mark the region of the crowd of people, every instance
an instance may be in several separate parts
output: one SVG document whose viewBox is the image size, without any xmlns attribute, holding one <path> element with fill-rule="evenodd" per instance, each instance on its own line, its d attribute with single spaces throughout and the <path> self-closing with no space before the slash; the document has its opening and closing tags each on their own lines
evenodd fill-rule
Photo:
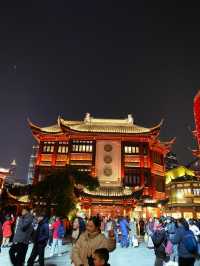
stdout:
<svg viewBox="0 0 200 266">
<path fill-rule="evenodd" d="M 155 254 L 155 266 L 171 265 L 184 266 L 194 266 L 195 261 L 200 259 L 200 221 L 198 220 L 191 219 L 187 221 L 183 218 L 179 219 L 174 219 L 171 217 L 151 218 L 147 220 L 141 219 L 131 219 L 128 217 L 119 217 L 114 219 L 103 217 L 99 217 L 101 222 L 98 227 L 99 233 L 103 231 L 104 237 L 109 240 L 110 232 L 113 232 L 115 240 L 122 248 L 134 247 L 138 247 L 141 242 L 145 242 L 147 248 L 154 250 Z M 74 240 L 75 245 L 73 252 L 74 262 L 78 254 L 83 254 L 85 244 L 87 253 L 92 253 L 97 246 L 95 244 L 93 249 L 86 244 L 88 241 L 88 235 L 80 234 L 84 231 L 83 220 L 79 218 L 75 223 L 74 231 L 76 232 Z M 115 247 L 113 245 L 112 248 L 108 247 L 108 243 L 101 244 L 110 251 Z M 85 239 L 86 243 L 82 242 L 82 237 Z M 77 250 L 77 245 L 78 247 L 81 250 Z M 79 239 L 79 235 L 83 236 Z M 86 256 L 81 255 L 86 259 Z M 88 265 L 83 263 L 82 265 Z"/>
<path fill-rule="evenodd" d="M 49 249 L 50 257 L 54 256 L 57 249 L 57 255 L 62 257 L 62 247 L 64 239 L 68 239 L 72 245 L 71 261 L 76 266 L 108 266 L 109 256 L 109 252 L 114 251 L 117 245 L 123 248 L 138 247 L 142 241 L 148 248 L 154 250 L 155 254 L 155 266 L 162 266 L 172 262 L 174 263 L 168 265 L 190 266 L 194 266 L 195 261 L 199 259 L 200 251 L 200 221 L 191 219 L 187 221 L 183 218 L 176 220 L 171 217 L 151 218 L 147 220 L 143 219 L 137 219 L 126 217 L 102 217 L 98 215 L 90 218 L 77 216 L 71 221 L 54 216 L 48 218 L 45 212 L 41 211 L 31 211 L 27 208 L 24 208 L 20 216 L 16 217 L 8 213 L 0 218 L 0 248 L 9 249 L 10 262 L 15 266 L 20 266 L 24 265 L 27 252 L 30 243 L 33 243 L 32 250 L 27 262 L 27 266 L 33 266 L 37 258 L 40 266 L 44 266 L 44 258 L 45 248 Z"/>
<path fill-rule="evenodd" d="M 154 248 L 156 257 L 155 262 L 155 266 L 160 266 L 167 265 L 168 262 L 173 262 L 173 265 L 186 266 L 194 266 L 195 260 L 199 259 L 200 253 L 200 221 L 191 219 L 187 221 L 183 218 L 178 219 L 176 220 L 171 217 L 162 217 L 159 219 L 150 219 L 146 225 L 146 230 L 148 237 L 147 246 L 150 248 Z"/>
<path fill-rule="evenodd" d="M 69 220 L 54 216 L 49 219 L 45 212 L 41 211 L 37 212 L 31 211 L 27 208 L 24 208 L 21 213 L 18 217 L 14 217 L 14 215 L 7 214 L 0 217 L 0 248 L 9 248 L 9 254 L 11 263 L 15 266 L 23 266 L 24 264 L 28 248 L 30 243 L 32 243 L 33 247 L 30 255 L 27 261 L 27 266 L 33 266 L 37 257 L 40 266 L 44 266 L 44 253 L 46 247 L 50 248 L 50 256 L 54 256 L 56 247 L 57 247 L 58 251 L 58 256 L 61 256 L 61 249 L 62 243 L 66 233 L 69 229 Z"/>
</svg>

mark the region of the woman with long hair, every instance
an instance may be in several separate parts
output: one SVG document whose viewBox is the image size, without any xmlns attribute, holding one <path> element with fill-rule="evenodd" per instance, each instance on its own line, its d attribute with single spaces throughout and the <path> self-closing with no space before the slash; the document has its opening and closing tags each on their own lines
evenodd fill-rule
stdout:
<svg viewBox="0 0 200 266">
<path fill-rule="evenodd" d="M 106 248 L 109 252 L 114 250 L 116 247 L 116 243 L 114 235 L 114 231 L 112 229 L 109 233 L 108 238 L 106 238 L 104 234 L 101 233 L 100 228 L 101 224 L 101 220 L 97 217 L 93 217 L 88 220 L 86 227 L 86 231 L 80 235 L 72 250 L 72 260 L 75 265 L 75 266 L 79 266 L 83 265 L 86 266 L 90 266 L 94 265 L 93 258 L 95 250 L 101 248 Z"/>
<path fill-rule="evenodd" d="M 72 238 L 72 243 L 75 244 L 75 243 L 79 238 L 81 234 L 85 231 L 85 223 L 84 219 L 80 217 L 76 217 L 73 222 Z"/>
</svg>

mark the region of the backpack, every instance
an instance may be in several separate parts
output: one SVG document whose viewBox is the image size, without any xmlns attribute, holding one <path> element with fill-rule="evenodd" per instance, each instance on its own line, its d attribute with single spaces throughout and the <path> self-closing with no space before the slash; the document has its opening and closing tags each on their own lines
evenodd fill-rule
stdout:
<svg viewBox="0 0 200 266">
<path fill-rule="evenodd" d="M 65 233 L 65 229 L 63 224 L 60 224 L 57 230 L 58 238 L 64 238 Z"/>
<path fill-rule="evenodd" d="M 153 243 L 155 247 L 156 248 L 160 246 L 164 241 L 165 243 L 166 237 L 166 236 L 165 232 L 161 231 L 157 231 L 159 230 L 155 231 L 153 235 L 151 236 Z"/>
<path fill-rule="evenodd" d="M 157 232 L 156 230 L 152 236 L 152 240 L 154 245 L 154 248 L 156 256 L 162 259 L 166 262 L 168 262 L 170 258 L 166 252 L 167 239 L 166 234 L 164 230 L 161 231 L 157 230 Z"/>
<path fill-rule="evenodd" d="M 187 231 L 187 232 L 183 238 L 183 243 L 187 251 L 192 254 L 197 254 L 198 252 L 198 244 L 196 239 L 192 231 L 188 230 L 190 231 Z"/>
</svg>

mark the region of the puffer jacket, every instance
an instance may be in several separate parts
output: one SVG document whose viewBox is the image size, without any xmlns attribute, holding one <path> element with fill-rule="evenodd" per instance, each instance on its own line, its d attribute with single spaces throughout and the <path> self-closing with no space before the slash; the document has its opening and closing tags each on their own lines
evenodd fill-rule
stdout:
<svg viewBox="0 0 200 266">
<path fill-rule="evenodd" d="M 33 216 L 30 214 L 26 214 L 25 216 L 21 216 L 18 220 L 16 227 L 16 229 L 15 234 L 13 239 L 13 243 L 21 243 L 28 244 L 30 240 L 32 232 L 33 232 Z"/>
<path fill-rule="evenodd" d="M 189 252 L 186 248 L 184 244 L 184 238 L 187 234 L 188 231 L 181 225 L 180 227 L 176 229 L 175 235 L 172 236 L 171 239 L 170 239 L 173 244 L 178 244 L 178 256 L 182 258 L 194 258 L 195 256 L 193 254 L 189 253 Z"/>
<path fill-rule="evenodd" d="M 4 222 L 2 227 L 3 233 L 3 237 L 8 238 L 12 236 L 12 224 L 14 223 L 14 219 L 10 220 L 8 220 Z"/>
<path fill-rule="evenodd" d="M 58 229 L 61 223 L 59 219 L 58 221 L 56 221 L 52 224 L 53 232 L 53 239 L 59 239 L 58 233 Z"/>
<path fill-rule="evenodd" d="M 49 236 L 49 229 L 48 218 L 44 218 L 41 222 L 39 222 L 36 232 L 34 243 L 37 244 L 41 245 L 42 246 L 46 246 L 47 244 L 47 243 Z"/>
<path fill-rule="evenodd" d="M 83 264 L 84 266 L 88 266 L 88 257 L 92 256 L 93 255 L 95 250 L 101 248 L 107 248 L 110 252 L 114 250 L 116 247 L 116 243 L 115 239 L 109 238 L 108 239 L 101 233 L 96 233 L 90 234 L 86 231 L 81 235 L 74 246 L 72 250 L 72 260 L 75 265 L 76 266 Z"/>
</svg>

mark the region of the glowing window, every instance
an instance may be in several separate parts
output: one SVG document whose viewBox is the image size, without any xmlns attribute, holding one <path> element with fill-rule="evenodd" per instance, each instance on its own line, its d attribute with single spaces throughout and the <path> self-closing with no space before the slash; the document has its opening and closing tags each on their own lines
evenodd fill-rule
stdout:
<svg viewBox="0 0 200 266">
<path fill-rule="evenodd" d="M 46 153 L 53 153 L 54 149 L 54 142 L 44 142 L 43 145 L 43 152 Z"/>
</svg>

